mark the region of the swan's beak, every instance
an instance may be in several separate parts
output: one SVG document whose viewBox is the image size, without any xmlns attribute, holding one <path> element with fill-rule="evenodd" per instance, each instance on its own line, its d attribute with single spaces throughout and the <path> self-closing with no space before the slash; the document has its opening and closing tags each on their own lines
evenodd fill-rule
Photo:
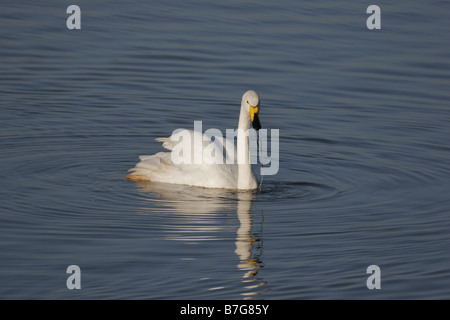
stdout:
<svg viewBox="0 0 450 320">
<path fill-rule="evenodd" d="M 259 116 L 258 111 L 259 113 L 259 108 L 258 106 L 254 107 L 250 105 L 250 118 L 254 129 L 257 130 L 261 129 L 261 125 L 260 123 Z"/>
</svg>

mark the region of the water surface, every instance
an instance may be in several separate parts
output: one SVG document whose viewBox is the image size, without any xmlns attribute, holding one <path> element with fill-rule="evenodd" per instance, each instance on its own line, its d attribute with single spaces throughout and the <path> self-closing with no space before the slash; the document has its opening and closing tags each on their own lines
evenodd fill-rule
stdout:
<svg viewBox="0 0 450 320">
<path fill-rule="evenodd" d="M 0 12 L 0 191 L 0 299 L 446 299 L 450 298 L 450 222 L 449 71 L 450 6 L 447 1 L 378 3 L 382 11 L 382 30 L 366 29 L 366 4 L 353 2 L 243 1 L 151 1 L 144 3 L 136 1 L 78 1 L 82 14 L 81 30 L 66 29 L 68 1 L 55 4 L 22 1 L 2 5 Z M 241 94 L 250 88 L 260 93 L 262 127 L 280 129 L 280 171 L 274 176 L 264 176 L 261 193 L 217 190 L 127 181 L 124 177 L 138 160 L 138 156 L 163 151 L 154 138 L 170 135 L 175 128 L 193 128 L 193 120 L 203 120 L 203 128 L 236 128 Z M 66 267 L 73 264 L 80 266 L 82 290 L 66 289 Z M 381 290 L 368 290 L 366 268 L 374 264 L 381 268 Z"/>
</svg>

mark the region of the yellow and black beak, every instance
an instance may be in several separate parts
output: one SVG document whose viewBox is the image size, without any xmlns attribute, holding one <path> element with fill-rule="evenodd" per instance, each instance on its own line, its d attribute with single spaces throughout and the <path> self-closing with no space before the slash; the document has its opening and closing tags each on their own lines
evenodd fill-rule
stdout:
<svg viewBox="0 0 450 320">
<path fill-rule="evenodd" d="M 250 115 L 250 119 L 252 123 L 253 128 L 256 130 L 262 129 L 261 128 L 261 126 L 259 118 L 259 107 L 257 106 L 254 107 L 250 105 L 249 104 L 250 108 L 250 112 L 249 110 Z"/>
</svg>

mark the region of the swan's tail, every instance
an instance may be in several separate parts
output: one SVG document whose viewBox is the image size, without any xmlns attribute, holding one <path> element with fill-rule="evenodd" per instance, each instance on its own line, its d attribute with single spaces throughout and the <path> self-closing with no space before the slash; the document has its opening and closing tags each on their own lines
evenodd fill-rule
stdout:
<svg viewBox="0 0 450 320">
<path fill-rule="evenodd" d="M 160 152 L 154 155 L 148 156 L 139 156 L 140 162 L 134 167 L 128 171 L 132 172 L 125 177 L 129 180 L 136 181 L 150 181 L 155 180 L 155 175 L 157 176 L 162 173 L 163 174 L 166 167 L 169 163 L 170 157 L 169 153 Z"/>
<path fill-rule="evenodd" d="M 172 142 L 171 137 L 160 137 L 155 139 L 156 141 L 161 142 L 163 147 L 169 150 L 173 150 L 174 146 L 179 142 L 177 141 L 173 141 Z"/>
<path fill-rule="evenodd" d="M 136 172 L 133 172 L 126 176 L 126 177 L 128 180 L 140 182 L 144 181 L 148 181 L 150 180 L 148 176 L 147 175 L 143 175 Z"/>
</svg>

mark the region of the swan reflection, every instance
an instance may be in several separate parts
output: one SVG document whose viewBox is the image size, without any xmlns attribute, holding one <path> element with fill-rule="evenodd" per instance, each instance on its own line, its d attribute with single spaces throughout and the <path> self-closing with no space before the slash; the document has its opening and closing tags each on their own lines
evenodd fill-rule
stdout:
<svg viewBox="0 0 450 320">
<path fill-rule="evenodd" d="M 258 271 L 263 267 L 262 254 L 263 250 L 262 233 L 263 218 L 261 214 L 251 215 L 251 208 L 256 193 L 250 191 L 240 191 L 220 189 L 213 189 L 190 187 L 179 185 L 149 182 L 139 182 L 138 185 L 146 200 L 157 202 L 159 211 L 171 220 L 169 224 L 164 225 L 167 240 L 175 240 L 189 242 L 196 242 L 204 240 L 230 240 L 227 231 L 233 229 L 232 218 L 236 213 L 239 220 L 239 226 L 235 236 L 235 253 L 239 259 L 237 266 L 238 270 L 242 271 L 241 280 L 244 290 L 241 294 L 245 300 L 262 292 L 262 288 L 266 283 L 258 275 Z"/>
<path fill-rule="evenodd" d="M 249 298 L 253 295 L 259 294 L 258 288 L 266 284 L 257 275 L 259 270 L 263 265 L 261 259 L 262 251 L 262 232 L 252 231 L 253 227 L 253 221 L 250 213 L 253 199 L 254 199 L 254 193 L 246 192 L 239 192 L 237 195 L 237 215 L 240 222 L 240 226 L 237 231 L 235 252 L 238 256 L 240 261 L 237 267 L 244 272 L 242 282 L 246 283 L 244 289 L 251 290 L 240 294 Z M 260 223 L 260 229 L 262 229 L 262 220 Z"/>
</svg>

